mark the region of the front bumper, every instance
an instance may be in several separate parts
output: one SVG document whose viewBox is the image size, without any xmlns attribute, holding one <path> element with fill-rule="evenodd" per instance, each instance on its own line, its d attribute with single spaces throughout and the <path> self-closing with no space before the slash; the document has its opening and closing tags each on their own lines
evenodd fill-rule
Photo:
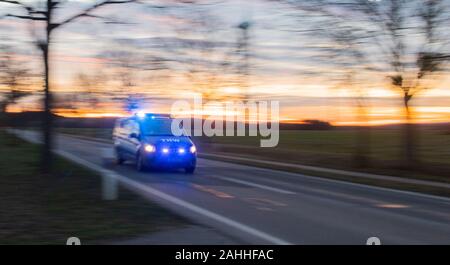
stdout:
<svg viewBox="0 0 450 265">
<path fill-rule="evenodd" d="M 195 167 L 196 163 L 196 154 L 188 153 L 180 154 L 172 152 L 166 153 L 158 152 L 153 153 L 145 153 L 145 161 L 146 165 L 150 167 L 161 168 L 180 168 Z"/>
</svg>

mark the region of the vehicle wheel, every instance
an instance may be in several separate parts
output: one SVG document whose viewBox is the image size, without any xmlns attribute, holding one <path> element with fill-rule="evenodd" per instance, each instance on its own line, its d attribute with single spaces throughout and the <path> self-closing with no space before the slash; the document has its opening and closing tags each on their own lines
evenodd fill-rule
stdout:
<svg viewBox="0 0 450 265">
<path fill-rule="evenodd" d="M 195 166 L 193 166 L 185 168 L 185 173 L 188 174 L 193 174 L 195 170 Z"/>
<path fill-rule="evenodd" d="M 116 149 L 115 156 L 115 163 L 118 165 L 120 165 L 124 163 L 125 161 L 125 159 L 123 159 L 120 153 L 120 151 L 119 153 Z"/>
<path fill-rule="evenodd" d="M 144 159 L 142 155 L 138 155 L 138 156 L 136 160 L 136 169 L 141 172 L 142 172 L 146 171 L 147 167 L 146 167 Z"/>
</svg>

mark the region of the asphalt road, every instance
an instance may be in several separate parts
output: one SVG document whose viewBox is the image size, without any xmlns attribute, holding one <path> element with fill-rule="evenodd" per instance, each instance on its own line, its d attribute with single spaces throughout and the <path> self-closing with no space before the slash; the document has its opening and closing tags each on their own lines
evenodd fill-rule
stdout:
<svg viewBox="0 0 450 265">
<path fill-rule="evenodd" d="M 203 159 L 199 159 L 197 170 L 194 175 L 186 175 L 182 171 L 138 173 L 132 163 L 109 168 L 129 179 L 200 208 L 272 237 L 268 239 L 246 234 L 246 229 L 238 230 L 218 221 L 179 206 L 171 206 L 170 202 L 160 200 L 163 204 L 200 223 L 209 225 L 235 237 L 245 243 L 338 244 L 365 244 L 368 237 L 379 237 L 382 244 L 450 244 L 450 199 L 360 185 L 285 172 Z M 56 138 L 57 150 L 62 150 L 92 163 L 102 165 L 102 151 L 110 145 L 60 135 Z M 27 132 L 22 134 L 34 140 L 38 139 L 37 133 Z"/>
</svg>

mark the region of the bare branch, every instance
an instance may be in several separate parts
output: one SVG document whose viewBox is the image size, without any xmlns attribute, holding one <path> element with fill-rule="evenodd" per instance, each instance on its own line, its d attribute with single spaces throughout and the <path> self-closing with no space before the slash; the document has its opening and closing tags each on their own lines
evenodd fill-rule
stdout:
<svg viewBox="0 0 450 265">
<path fill-rule="evenodd" d="M 53 28 L 57 28 L 58 27 L 69 23 L 82 17 L 92 17 L 96 16 L 90 13 L 99 8 L 108 5 L 118 4 L 133 3 L 138 2 L 138 0 L 106 0 L 104 1 L 99 3 L 92 6 L 81 12 L 80 13 L 73 16 L 62 21 L 63 22 L 53 24 Z"/>
<path fill-rule="evenodd" d="M 36 11 L 34 7 L 27 5 L 24 3 L 18 1 L 8 0 L 0 0 L 0 3 L 4 3 L 17 5 L 21 7 L 26 10 L 29 14 L 33 14 L 46 15 L 46 13 L 42 11 Z"/>
<path fill-rule="evenodd" d="M 30 6 L 18 1 L 8 0 L 0 0 L 0 3 L 4 3 L 17 5 L 23 8 L 29 14 L 27 15 L 23 15 L 5 14 L 1 16 L 0 17 L 1 18 L 8 17 L 12 17 L 16 18 L 29 20 L 40 21 L 46 20 L 46 17 L 47 13 L 43 11 L 36 11 L 34 7 Z M 36 15 L 42 15 L 42 17 L 34 16 Z"/>
<path fill-rule="evenodd" d="M 19 5 L 25 8 L 31 8 L 30 6 L 26 5 L 23 3 L 18 1 L 6 0 L 0 0 L 0 3 L 7 3 L 17 5 Z"/>
<path fill-rule="evenodd" d="M 46 20 L 46 18 L 42 17 L 38 17 L 22 15 L 6 14 L 1 17 L 12 17 L 16 18 L 29 20 L 42 21 Z"/>
</svg>

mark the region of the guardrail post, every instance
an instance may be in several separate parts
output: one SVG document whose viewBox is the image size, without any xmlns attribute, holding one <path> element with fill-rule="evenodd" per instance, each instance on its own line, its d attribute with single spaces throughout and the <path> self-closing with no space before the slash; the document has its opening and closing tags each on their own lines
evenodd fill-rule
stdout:
<svg viewBox="0 0 450 265">
<path fill-rule="evenodd" d="M 118 197 L 118 182 L 116 178 L 109 173 L 108 172 L 104 172 L 103 174 L 102 172 L 102 199 L 105 200 L 116 200 Z M 110 165 L 114 158 L 114 154 L 112 148 L 103 148 L 102 151 L 102 157 L 103 163 L 106 167 Z"/>
</svg>

